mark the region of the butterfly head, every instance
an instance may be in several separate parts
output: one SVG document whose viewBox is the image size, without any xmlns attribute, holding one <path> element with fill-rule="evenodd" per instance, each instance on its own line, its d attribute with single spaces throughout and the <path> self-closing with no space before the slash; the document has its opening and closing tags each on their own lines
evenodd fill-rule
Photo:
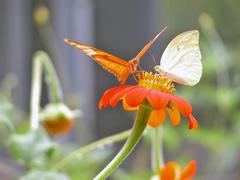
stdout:
<svg viewBox="0 0 240 180">
<path fill-rule="evenodd" d="M 128 66 L 129 70 L 131 73 L 135 73 L 137 70 L 137 68 L 139 64 L 139 59 L 135 57 L 134 59 L 133 57 L 133 59 L 129 61 L 129 65 Z"/>
<path fill-rule="evenodd" d="M 154 69 L 156 73 L 162 76 L 166 76 L 166 72 L 163 70 L 162 69 L 160 66 L 161 65 L 157 65 L 153 67 L 155 68 Z"/>
</svg>

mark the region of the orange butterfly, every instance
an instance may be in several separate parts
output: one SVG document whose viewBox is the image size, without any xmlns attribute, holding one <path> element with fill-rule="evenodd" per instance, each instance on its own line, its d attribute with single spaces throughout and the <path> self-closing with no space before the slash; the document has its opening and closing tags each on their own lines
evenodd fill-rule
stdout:
<svg viewBox="0 0 240 180">
<path fill-rule="evenodd" d="M 93 59 L 105 69 L 109 72 L 115 75 L 120 83 L 120 84 L 124 84 L 130 74 L 132 74 L 136 72 L 141 58 L 149 49 L 157 39 L 160 35 L 166 28 L 166 26 L 161 32 L 157 34 L 154 38 L 147 43 L 144 47 L 137 55 L 137 56 L 132 59 L 128 61 L 126 61 L 120 58 L 105 52 L 93 47 L 78 43 L 78 42 L 68 39 L 64 39 L 65 42 L 77 48 Z"/>
</svg>

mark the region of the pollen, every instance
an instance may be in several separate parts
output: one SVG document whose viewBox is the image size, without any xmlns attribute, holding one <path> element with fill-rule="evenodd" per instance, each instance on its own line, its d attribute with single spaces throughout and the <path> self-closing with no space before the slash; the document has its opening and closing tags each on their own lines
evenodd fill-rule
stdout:
<svg viewBox="0 0 240 180">
<path fill-rule="evenodd" d="M 142 71 L 138 73 L 138 84 L 141 86 L 151 89 L 158 90 L 165 93 L 172 93 L 176 90 L 175 89 L 174 85 L 172 81 L 166 77 L 163 76 L 159 74 L 154 74 L 151 72 Z"/>
</svg>

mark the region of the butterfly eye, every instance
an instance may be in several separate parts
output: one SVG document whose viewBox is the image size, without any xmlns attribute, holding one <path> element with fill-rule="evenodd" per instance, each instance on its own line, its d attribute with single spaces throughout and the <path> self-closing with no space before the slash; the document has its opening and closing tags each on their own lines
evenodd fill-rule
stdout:
<svg viewBox="0 0 240 180">
<path fill-rule="evenodd" d="M 158 66 L 154 66 L 154 70 L 158 73 L 160 74 L 161 70 L 159 66 L 157 65 Z"/>
<path fill-rule="evenodd" d="M 132 61 L 132 63 L 134 66 L 138 65 L 139 60 L 136 58 L 135 57 Z"/>
</svg>

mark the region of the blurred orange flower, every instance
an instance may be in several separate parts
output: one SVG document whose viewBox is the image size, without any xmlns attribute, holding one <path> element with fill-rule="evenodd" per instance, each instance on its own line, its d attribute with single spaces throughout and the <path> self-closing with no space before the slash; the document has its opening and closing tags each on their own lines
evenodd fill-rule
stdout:
<svg viewBox="0 0 240 180">
<path fill-rule="evenodd" d="M 69 132 L 73 126 L 74 122 L 73 120 L 69 119 L 70 120 L 66 119 L 57 119 L 55 120 L 45 120 L 43 123 L 44 128 L 45 128 L 50 135 L 54 135 L 65 134 Z"/>
<path fill-rule="evenodd" d="M 47 104 L 41 112 L 40 115 L 40 119 L 45 129 L 51 135 L 56 135 L 65 134 L 69 132 L 72 128 L 74 124 L 74 119 L 76 115 L 76 112 L 73 111 L 68 108 L 69 107 L 62 103 L 49 103 L 51 104 Z"/>
<path fill-rule="evenodd" d="M 197 168 L 197 164 L 195 160 L 193 160 L 188 163 L 188 165 L 183 169 L 181 169 L 180 165 L 178 163 L 174 162 L 169 162 L 164 166 L 161 168 L 158 175 L 159 179 L 164 180 L 191 180 L 196 174 Z"/>
<path fill-rule="evenodd" d="M 136 110 L 140 104 L 146 101 L 152 109 L 152 111 L 148 121 L 148 124 L 153 127 L 156 127 L 163 123 L 166 118 L 168 112 L 171 122 L 174 126 L 180 124 L 180 112 L 183 117 L 188 118 L 189 122 L 189 129 L 195 128 L 196 130 L 198 127 L 198 122 L 192 114 L 192 106 L 188 102 L 181 98 L 173 94 L 175 90 L 173 83 L 167 78 L 159 75 L 146 72 L 140 72 L 139 74 L 138 85 L 129 85 L 119 86 L 106 90 L 99 103 L 99 109 L 106 108 L 109 104 L 112 108 L 116 106 L 121 99 L 123 103 L 123 108 L 126 110 Z"/>
</svg>

